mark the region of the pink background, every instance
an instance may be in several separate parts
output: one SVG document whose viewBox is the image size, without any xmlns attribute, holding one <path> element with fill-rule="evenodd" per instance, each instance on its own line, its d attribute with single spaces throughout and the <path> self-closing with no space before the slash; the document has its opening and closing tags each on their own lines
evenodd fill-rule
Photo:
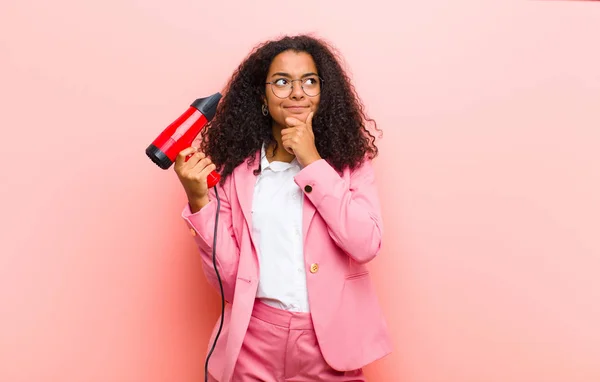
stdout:
<svg viewBox="0 0 600 382">
<path fill-rule="evenodd" d="M 197 252 L 180 215 L 185 198 L 173 171 L 163 172 L 145 157 L 144 148 L 195 98 L 216 92 L 255 43 L 282 33 L 315 32 L 332 41 L 343 54 L 369 111 L 385 132 L 376 164 L 386 227 L 384 250 L 371 268 L 393 335 L 396 352 L 366 369 L 372 381 L 441 382 L 591 382 L 600 380 L 600 53 L 600 6 L 589 2 L 484 1 L 277 1 L 153 1 L 117 0 L 89 2 L 70 0 L 45 1 L 3 0 L 0 6 L 0 124 L 2 132 L 0 299 L 0 381 L 124 382 L 201 381 L 208 333 L 218 314 L 220 300 L 204 281 Z"/>
</svg>

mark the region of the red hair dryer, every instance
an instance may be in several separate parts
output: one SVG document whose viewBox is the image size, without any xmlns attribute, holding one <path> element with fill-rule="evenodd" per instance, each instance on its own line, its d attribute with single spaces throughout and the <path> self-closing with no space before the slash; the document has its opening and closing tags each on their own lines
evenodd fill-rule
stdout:
<svg viewBox="0 0 600 382">
<path fill-rule="evenodd" d="M 213 118 L 216 113 L 217 105 L 222 96 L 219 92 L 208 97 L 196 99 L 184 113 L 173 122 L 147 147 L 146 152 L 147 156 L 156 164 L 161 168 L 166 170 L 173 164 L 178 154 L 184 149 L 191 146 L 194 140 L 206 124 Z M 220 176 L 216 171 L 212 171 L 207 178 L 208 188 L 214 187 L 220 180 Z"/>
</svg>

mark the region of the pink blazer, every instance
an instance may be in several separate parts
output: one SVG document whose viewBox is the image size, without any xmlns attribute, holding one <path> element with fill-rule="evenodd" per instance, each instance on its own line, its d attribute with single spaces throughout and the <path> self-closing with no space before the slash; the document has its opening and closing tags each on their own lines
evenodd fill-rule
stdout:
<svg viewBox="0 0 600 382">
<path fill-rule="evenodd" d="M 324 358 L 332 368 L 342 371 L 358 369 L 390 353 L 392 349 L 391 339 L 366 264 L 380 252 L 382 238 L 382 224 L 380 207 L 374 180 L 374 172 L 369 161 L 353 171 L 345 170 L 341 175 L 323 159 L 303 168 L 294 179 L 304 193 L 303 218 L 304 252 L 309 302 L 316 335 Z M 210 373 L 221 382 L 230 381 L 251 315 L 257 290 L 259 270 L 255 246 L 252 237 L 251 205 L 256 178 L 252 169 L 244 161 L 218 189 L 221 203 L 217 241 L 217 263 L 227 301 L 224 318 L 224 326 L 208 365 Z M 195 214 L 191 214 L 189 206 L 185 206 L 182 216 L 188 225 L 201 254 L 204 272 L 210 284 L 220 292 L 212 261 L 212 250 L 217 202 L 211 189 L 211 202 Z M 209 343 L 211 347 L 218 328 L 218 321 Z M 258 151 L 255 163 L 259 163 Z"/>
</svg>

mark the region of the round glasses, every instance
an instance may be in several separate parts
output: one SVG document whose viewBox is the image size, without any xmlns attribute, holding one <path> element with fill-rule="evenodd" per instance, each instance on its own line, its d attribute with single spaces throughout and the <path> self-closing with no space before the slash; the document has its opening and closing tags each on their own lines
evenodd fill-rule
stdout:
<svg viewBox="0 0 600 382">
<path fill-rule="evenodd" d="M 276 97 L 281 98 L 287 98 L 292 94 L 293 86 L 294 81 L 300 81 L 302 90 L 306 95 L 310 97 L 314 97 L 320 94 L 323 82 L 323 80 L 318 76 L 309 76 L 302 79 L 293 80 L 286 78 L 279 78 L 271 82 L 266 82 L 266 84 L 270 84 L 273 92 Z"/>
</svg>

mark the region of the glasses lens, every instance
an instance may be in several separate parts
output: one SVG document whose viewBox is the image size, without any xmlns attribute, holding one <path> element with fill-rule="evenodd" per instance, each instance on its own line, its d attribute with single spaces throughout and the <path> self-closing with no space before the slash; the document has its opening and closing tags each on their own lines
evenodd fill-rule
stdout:
<svg viewBox="0 0 600 382">
<path fill-rule="evenodd" d="M 277 97 L 282 98 L 286 98 L 290 96 L 292 92 L 293 88 L 293 81 L 285 79 L 280 79 L 271 83 L 271 87 L 273 92 Z M 311 97 L 319 95 L 321 91 L 321 81 L 319 77 L 308 77 L 302 80 L 301 85 L 303 90 L 306 95 Z"/>
<path fill-rule="evenodd" d="M 292 90 L 291 83 L 285 86 L 278 86 L 274 84 L 273 83 L 272 89 L 275 95 L 280 98 L 286 98 L 290 95 Z"/>
<path fill-rule="evenodd" d="M 320 94 L 321 88 L 321 82 L 319 77 L 309 77 L 305 79 L 304 79 L 302 83 L 302 86 L 305 93 L 309 96 L 315 96 L 319 94 Z"/>
<path fill-rule="evenodd" d="M 290 80 L 283 78 L 279 78 L 272 82 L 271 83 L 271 87 L 273 92 L 277 97 L 282 98 L 287 98 L 291 93 L 292 87 L 292 83 Z"/>
</svg>

